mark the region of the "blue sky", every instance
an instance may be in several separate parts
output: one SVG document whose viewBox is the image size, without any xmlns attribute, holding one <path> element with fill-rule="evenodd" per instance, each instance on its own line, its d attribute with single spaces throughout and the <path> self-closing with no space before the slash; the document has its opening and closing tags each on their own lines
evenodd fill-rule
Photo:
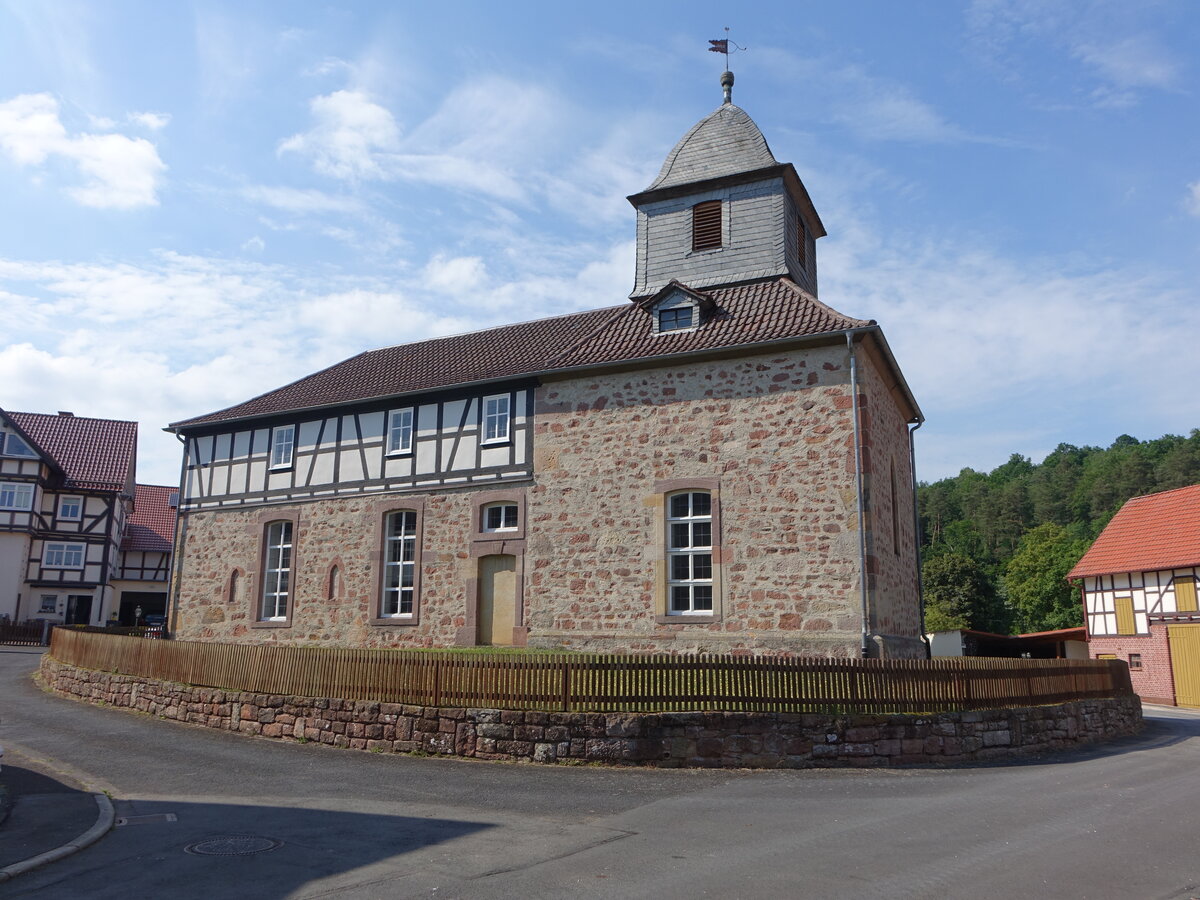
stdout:
<svg viewBox="0 0 1200 900">
<path fill-rule="evenodd" d="M 1123 432 L 1145 439 L 1200 428 L 1200 355 L 1192 349 L 1200 323 L 1200 118 L 1196 113 L 1200 5 L 1186 2 L 757 3 L 670 3 L 540 4 L 28 2 L 0 3 L 0 408 L 139 419 L 139 479 L 169 484 L 178 478 L 179 447 L 161 426 L 246 399 L 367 348 L 622 302 L 632 285 L 635 217 L 624 196 L 648 186 L 674 141 L 719 103 L 723 58 L 704 49 L 727 26 L 748 51 L 734 55 L 735 99 L 760 125 L 777 158 L 795 163 L 830 234 L 816 245 L 822 300 L 846 314 L 879 320 L 929 421 L 917 437 L 920 478 L 995 467 L 1015 451 L 1039 460 L 1060 442 L 1106 445 Z"/>
</svg>

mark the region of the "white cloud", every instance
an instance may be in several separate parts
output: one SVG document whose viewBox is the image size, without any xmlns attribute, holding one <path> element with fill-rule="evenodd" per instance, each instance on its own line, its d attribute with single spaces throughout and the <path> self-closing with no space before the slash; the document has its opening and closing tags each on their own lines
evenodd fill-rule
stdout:
<svg viewBox="0 0 1200 900">
<path fill-rule="evenodd" d="M 1137 104 L 1144 89 L 1175 90 L 1184 71 L 1184 63 L 1158 31 L 1160 22 L 1143 5 L 1101 0 L 1087 4 L 1050 4 L 1037 0 L 974 0 L 966 15 L 967 27 L 975 46 L 1007 79 L 1024 80 L 1031 64 L 1041 63 L 1043 54 L 1031 52 L 1037 43 L 1044 44 L 1081 63 L 1090 85 L 1083 91 L 1092 105 L 1103 107 L 1127 107 Z M 1030 82 L 1039 93 L 1054 89 L 1039 78 Z M 1040 67 L 1033 69 L 1039 76 L 1046 71 Z"/>
<path fill-rule="evenodd" d="M 136 112 L 128 114 L 127 119 L 131 122 L 152 131 L 157 131 L 166 127 L 170 123 L 171 118 L 170 114 L 153 112 L 145 111 L 147 112 Z"/>
<path fill-rule="evenodd" d="M 0 148 L 19 166 L 41 166 L 54 157 L 71 162 L 85 178 L 84 184 L 67 188 L 67 192 L 83 205 L 100 208 L 130 209 L 158 204 L 157 194 L 166 168 L 153 144 L 141 138 L 132 138 L 119 134 L 82 133 L 71 136 L 60 118 L 58 101 L 51 94 L 20 95 L 0 104 Z"/>
<path fill-rule="evenodd" d="M 465 291 L 473 289 L 484 283 L 487 277 L 486 266 L 480 257 L 460 257 L 448 258 L 441 254 L 437 254 L 427 264 L 423 273 L 424 283 L 436 291 L 449 292 Z"/>
<path fill-rule="evenodd" d="M 787 51 L 769 49 L 762 52 L 763 60 L 782 84 L 806 84 L 809 112 L 812 117 L 836 123 L 867 140 L 917 143 L 1004 142 L 994 138 L 973 134 L 950 121 L 903 83 L 874 75 L 864 67 L 811 56 L 802 57 Z"/>
<path fill-rule="evenodd" d="M 834 104 L 833 119 L 863 137 L 873 140 L 887 140 L 924 143 L 949 143 L 975 139 L 962 129 L 950 123 L 931 106 L 914 95 L 906 86 L 874 77 L 859 67 L 849 66 L 830 72 L 829 82 L 841 95 Z"/>
<path fill-rule="evenodd" d="M 314 125 L 310 131 L 287 138 L 279 146 L 279 153 L 295 152 L 308 157 L 317 171 L 333 177 L 345 179 L 380 178 L 385 174 L 379 155 L 394 152 L 399 139 L 399 129 L 391 113 L 359 91 L 342 90 L 315 98 L 309 103 Z"/>
<path fill-rule="evenodd" d="M 297 153 L 307 158 L 316 172 L 344 180 L 400 180 L 449 188 L 509 202 L 525 202 L 546 183 L 545 169 L 558 151 L 573 115 L 556 94 L 542 87 L 491 77 L 464 83 L 449 94 L 435 112 L 403 136 L 401 126 L 391 112 L 359 90 L 341 90 L 314 98 L 310 104 L 313 123 L 309 130 L 288 137 L 279 144 L 279 153 Z"/>
<path fill-rule="evenodd" d="M 356 212 L 363 208 L 362 202 L 353 197 L 334 195 L 314 189 L 300 189 L 282 186 L 259 186 L 246 187 L 242 193 L 248 200 L 289 212 L 299 214 L 330 212 Z"/>
<path fill-rule="evenodd" d="M 873 317 L 882 324 L 910 385 L 931 423 L 922 431 L 924 446 L 938 445 L 928 462 L 974 459 L 983 467 L 978 447 L 1004 448 L 989 465 L 999 465 L 1013 450 L 1035 456 L 1048 452 L 1060 441 L 1084 443 L 1098 430 L 1110 440 L 1123 431 L 1154 436 L 1170 431 L 1188 431 L 1200 417 L 1200 403 L 1192 386 L 1200 379 L 1200 358 L 1177 353 L 1178 335 L 1200 329 L 1200 302 L 1188 292 L 1148 273 L 1046 259 L 1010 260 L 960 238 L 922 244 L 915 235 L 900 249 L 850 218 L 833 238 L 821 242 L 822 298 L 847 314 Z M 1013 435 L 1024 435 L 1025 446 L 1003 443 Z M 926 477 L 954 474 L 943 469 Z"/>
<path fill-rule="evenodd" d="M 254 253 L 261 253 L 265 248 L 265 242 L 260 236 L 256 235 L 243 242 L 241 246 L 243 250 Z"/>
<path fill-rule="evenodd" d="M 1156 41 L 1146 34 L 1125 36 L 1117 41 L 1102 43 L 1080 42 L 1071 49 L 1075 57 L 1090 65 L 1111 82 L 1122 87 L 1149 87 L 1167 89 L 1175 86 L 1182 66 Z"/>
<path fill-rule="evenodd" d="M 1199 180 L 1188 185 L 1187 192 L 1184 202 L 1185 208 L 1191 215 L 1200 217 L 1200 180 Z"/>
<path fill-rule="evenodd" d="M 593 262 L 564 265 L 556 277 L 529 270 L 528 265 L 549 268 L 531 240 L 528 252 L 516 254 L 528 266 L 499 281 L 476 256 L 433 256 L 407 279 L 386 279 L 340 274 L 323 266 L 301 269 L 161 252 L 137 264 L 81 264 L 0 259 L 0 318 L 22 342 L 0 346 L 0 406 L 37 411 L 70 408 L 81 414 L 140 420 L 139 478 L 168 484 L 178 475 L 179 445 L 159 430 L 165 424 L 240 402 L 367 349 L 619 302 L 632 270 L 632 242 L 610 249 L 574 248 L 570 251 Z"/>
</svg>

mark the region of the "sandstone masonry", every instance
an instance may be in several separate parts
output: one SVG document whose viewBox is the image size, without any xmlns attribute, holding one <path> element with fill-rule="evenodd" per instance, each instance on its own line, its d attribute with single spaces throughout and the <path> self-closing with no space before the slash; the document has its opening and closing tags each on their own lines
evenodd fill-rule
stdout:
<svg viewBox="0 0 1200 900">
<path fill-rule="evenodd" d="M 1143 726 L 1140 701 L 1134 696 L 1025 708 L 930 715 L 843 715 L 696 712 L 684 713 L 572 713 L 487 709 L 437 708 L 398 704 L 225 691 L 89 670 L 67 665 L 45 655 L 40 672 L 48 686 L 64 694 L 202 726 L 275 739 L 312 741 L 339 747 L 380 752 L 417 752 L 468 758 L 549 763 L 592 762 L 667 767 L 730 767 L 785 768 L 949 765 L 1013 759 L 1078 747 L 1137 733 Z"/>
</svg>

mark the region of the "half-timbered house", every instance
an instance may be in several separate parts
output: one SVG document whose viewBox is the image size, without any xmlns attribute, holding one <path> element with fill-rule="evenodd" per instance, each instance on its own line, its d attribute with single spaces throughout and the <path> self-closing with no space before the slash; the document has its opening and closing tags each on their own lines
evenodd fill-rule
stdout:
<svg viewBox="0 0 1200 900">
<path fill-rule="evenodd" d="M 911 431 L 922 417 L 877 323 L 843 315 L 817 299 L 816 242 L 826 231 L 793 165 L 776 161 L 755 122 L 728 100 L 680 139 L 649 188 L 629 198 L 638 218 L 635 286 L 629 300 L 616 306 L 370 351 L 243 403 L 170 426 L 185 439 L 177 569 L 170 625 L 180 638 L 365 646 L 522 645 L 606 650 L 773 651 L 831 656 L 921 656 Z"/>
<path fill-rule="evenodd" d="M 1200 614 L 1196 585 L 1200 570 L 1200 485 L 1132 498 L 1121 508 L 1067 577 L 1080 580 L 1090 655 L 1094 658 L 1117 658 L 1127 661 L 1134 688 L 1146 702 L 1200 707 Z"/>
<path fill-rule="evenodd" d="M 137 423 L 81 417 L 63 411 L 56 415 L 0 411 L 0 613 L 17 622 L 37 618 L 72 624 L 102 624 L 112 604 L 112 581 L 116 573 L 127 518 L 133 505 Z"/>
<path fill-rule="evenodd" d="M 151 616 L 165 616 L 178 495 L 178 487 L 136 484 L 134 502 L 121 542 L 118 564 L 112 583 L 114 595 L 108 619 L 116 618 L 122 626 L 142 625 Z"/>
</svg>

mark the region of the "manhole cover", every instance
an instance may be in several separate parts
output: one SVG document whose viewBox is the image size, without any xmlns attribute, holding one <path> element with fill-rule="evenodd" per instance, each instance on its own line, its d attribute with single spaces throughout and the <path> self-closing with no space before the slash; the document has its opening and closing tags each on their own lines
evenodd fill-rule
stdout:
<svg viewBox="0 0 1200 900">
<path fill-rule="evenodd" d="M 271 851 L 282 845 L 281 841 L 259 836 L 247 835 L 233 835 L 201 840 L 188 845 L 184 848 L 186 852 L 198 855 L 217 856 L 239 856 Z"/>
</svg>

